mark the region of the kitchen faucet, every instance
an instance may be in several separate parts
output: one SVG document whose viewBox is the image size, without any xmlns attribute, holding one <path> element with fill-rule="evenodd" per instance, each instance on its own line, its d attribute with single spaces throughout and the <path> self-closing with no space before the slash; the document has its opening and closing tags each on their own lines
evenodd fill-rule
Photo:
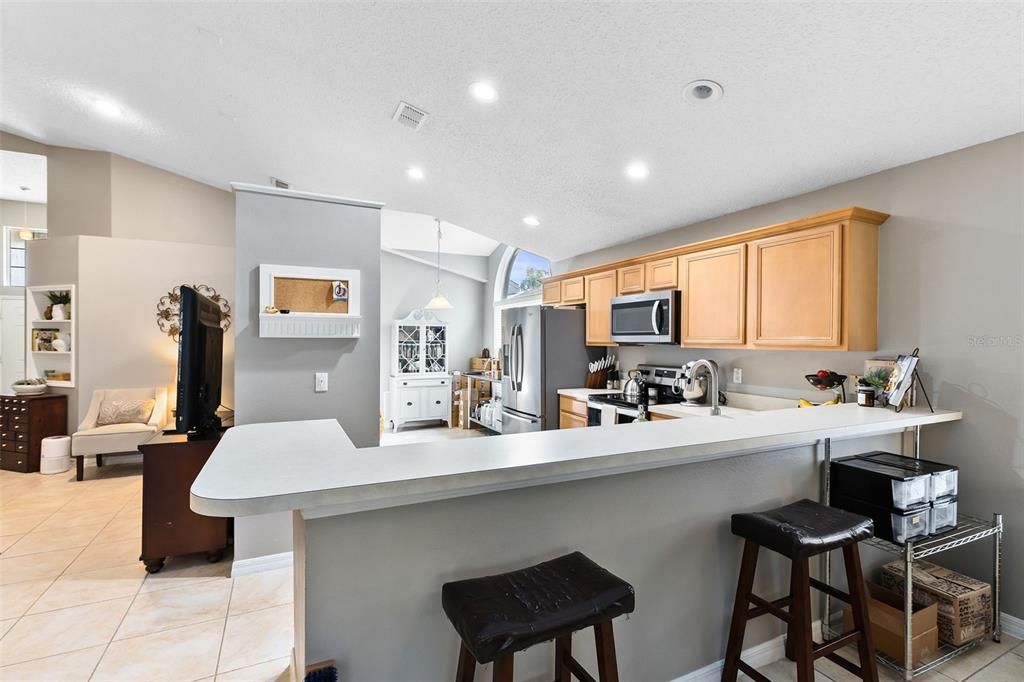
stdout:
<svg viewBox="0 0 1024 682">
<path fill-rule="evenodd" d="M 711 410 L 710 412 L 711 416 L 716 416 L 721 414 L 719 403 L 719 381 L 718 368 L 716 363 L 712 361 L 704 359 L 700 359 L 693 362 L 690 366 L 688 378 L 692 380 L 696 378 L 698 370 L 703 367 L 710 376 L 710 384 L 709 389 Z"/>
</svg>

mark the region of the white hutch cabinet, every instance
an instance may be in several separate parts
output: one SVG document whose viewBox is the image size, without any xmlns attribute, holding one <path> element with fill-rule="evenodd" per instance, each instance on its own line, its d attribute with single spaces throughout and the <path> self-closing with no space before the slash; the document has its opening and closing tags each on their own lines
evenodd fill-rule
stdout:
<svg viewBox="0 0 1024 682">
<path fill-rule="evenodd" d="M 415 309 L 407 318 L 393 322 L 392 339 L 392 366 L 389 389 L 389 419 L 396 431 L 407 422 L 441 420 L 451 425 L 451 378 L 449 371 L 448 325 L 428 311 Z"/>
</svg>

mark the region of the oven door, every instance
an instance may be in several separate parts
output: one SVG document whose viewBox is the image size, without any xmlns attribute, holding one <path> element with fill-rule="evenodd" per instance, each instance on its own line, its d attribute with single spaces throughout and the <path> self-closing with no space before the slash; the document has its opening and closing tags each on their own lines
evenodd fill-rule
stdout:
<svg viewBox="0 0 1024 682">
<path fill-rule="evenodd" d="M 644 294 L 612 298 L 611 315 L 611 339 L 617 343 L 630 344 L 676 344 L 678 339 L 680 291 L 662 291 Z"/>
</svg>

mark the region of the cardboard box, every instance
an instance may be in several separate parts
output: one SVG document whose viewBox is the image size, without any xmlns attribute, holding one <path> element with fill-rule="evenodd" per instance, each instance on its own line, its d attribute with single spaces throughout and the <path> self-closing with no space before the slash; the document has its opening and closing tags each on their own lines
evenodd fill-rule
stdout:
<svg viewBox="0 0 1024 682">
<path fill-rule="evenodd" d="M 913 598 L 926 603 L 937 603 L 939 640 L 948 644 L 960 645 L 984 636 L 990 632 L 992 621 L 992 592 L 989 584 L 925 561 L 917 561 L 913 570 Z M 902 561 L 895 561 L 882 566 L 882 586 L 902 596 L 904 585 L 904 567 Z"/>
<path fill-rule="evenodd" d="M 876 584 L 867 583 L 869 593 L 868 604 L 869 618 L 873 643 L 876 649 L 902 663 L 904 658 L 903 609 L 903 597 Z M 924 661 L 934 657 L 938 650 L 937 603 L 923 604 L 915 601 L 913 614 L 911 619 L 912 645 L 912 666 L 916 668 Z M 854 626 L 851 607 L 843 604 L 843 632 L 849 632 Z"/>
</svg>

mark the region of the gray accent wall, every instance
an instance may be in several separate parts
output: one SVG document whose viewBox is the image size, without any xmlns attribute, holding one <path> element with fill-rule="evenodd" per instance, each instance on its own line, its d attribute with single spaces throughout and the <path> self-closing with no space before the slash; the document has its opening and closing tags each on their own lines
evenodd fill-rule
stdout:
<svg viewBox="0 0 1024 682">
<path fill-rule="evenodd" d="M 378 416 L 380 377 L 380 209 L 314 200 L 236 191 L 235 258 L 236 295 L 235 342 L 235 407 L 237 424 L 330 418 L 338 420 L 357 447 L 375 446 L 379 443 Z M 360 269 L 362 325 L 360 339 L 275 339 L 258 337 L 258 270 L 260 263 Z M 291 551 L 291 514 L 238 518 L 235 527 L 235 559 L 242 559 Z M 328 372 L 329 392 L 314 393 L 314 372 Z"/>
<path fill-rule="evenodd" d="M 380 387 L 382 399 L 388 387 L 391 368 L 392 346 L 392 324 L 394 320 L 404 318 L 413 310 L 424 306 L 432 296 L 437 269 L 384 251 L 381 255 L 381 282 Z M 454 306 L 452 310 L 436 311 L 438 318 L 449 324 L 449 366 L 453 370 L 468 370 L 469 358 L 480 354 L 484 344 L 484 283 L 465 277 L 442 271 L 442 289 Z"/>
<path fill-rule="evenodd" d="M 888 212 L 892 217 L 880 227 L 879 346 L 876 353 L 856 353 L 728 350 L 684 350 L 673 347 L 616 348 L 623 369 L 642 361 L 676 365 L 702 356 L 716 360 L 731 380 L 731 367 L 743 368 L 743 385 L 728 384 L 730 390 L 794 396 L 808 392 L 803 375 L 821 368 L 860 373 L 865 358 L 888 357 L 920 347 L 922 376 L 937 407 L 964 410 L 963 422 L 924 428 L 922 438 L 923 456 L 961 466 L 961 511 L 988 518 L 992 512 L 1003 512 L 1006 521 L 1003 611 L 1024 619 L 1024 583 L 1017 569 L 1024 561 L 1024 259 L 1024 134 L 1018 134 L 791 198 L 576 257 L 554 264 L 557 273 L 852 205 Z M 988 580 L 992 546 L 985 541 L 940 557 L 941 563 Z"/>
</svg>

